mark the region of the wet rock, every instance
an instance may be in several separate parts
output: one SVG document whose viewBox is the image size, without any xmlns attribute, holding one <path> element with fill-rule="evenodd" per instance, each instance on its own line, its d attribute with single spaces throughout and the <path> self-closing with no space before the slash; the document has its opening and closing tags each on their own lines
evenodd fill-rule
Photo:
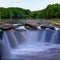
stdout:
<svg viewBox="0 0 60 60">
<path fill-rule="evenodd" d="M 46 29 L 46 26 L 41 26 L 41 29 Z"/>
<path fill-rule="evenodd" d="M 23 31 L 27 30 L 23 24 L 14 24 L 12 25 L 14 30 L 21 31 Z"/>
<path fill-rule="evenodd" d="M 54 30 L 56 29 L 52 26 L 45 25 L 41 25 L 41 28 L 44 29 L 49 29 Z"/>
<path fill-rule="evenodd" d="M 22 26 L 22 24 L 18 24 L 20 23 L 16 24 L 12 24 L 13 28 L 17 28 L 16 27 Z"/>
<path fill-rule="evenodd" d="M 8 30 L 12 28 L 12 25 L 8 24 L 3 24 L 5 25 L 1 25 L 0 28 L 0 29 L 4 30 Z"/>
<path fill-rule="evenodd" d="M 27 29 L 23 26 L 19 26 L 21 27 L 14 28 L 14 30 L 21 31 L 26 31 Z"/>
<path fill-rule="evenodd" d="M 35 27 L 36 23 L 25 23 L 25 28 L 29 30 L 38 30 L 36 26 Z"/>
</svg>

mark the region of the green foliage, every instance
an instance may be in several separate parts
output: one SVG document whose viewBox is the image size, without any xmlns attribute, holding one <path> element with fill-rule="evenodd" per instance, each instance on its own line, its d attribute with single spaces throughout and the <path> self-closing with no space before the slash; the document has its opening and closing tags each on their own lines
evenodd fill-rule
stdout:
<svg viewBox="0 0 60 60">
<path fill-rule="evenodd" d="M 30 14 L 30 10 L 28 10 L 20 8 L 14 7 L 6 8 L 0 7 L 0 19 L 11 19 L 24 18 L 28 18 Z"/>
<path fill-rule="evenodd" d="M 21 8 L 15 7 L 3 8 L 5 7 L 0 7 L 0 19 L 16 19 L 29 18 L 39 18 L 37 19 L 42 18 L 60 18 L 60 4 L 53 4 L 51 5 L 52 4 L 48 5 L 45 9 L 37 11 L 32 11 Z"/>
<path fill-rule="evenodd" d="M 36 18 L 60 18 L 60 4 L 53 4 L 51 5 L 52 4 L 48 5 L 45 9 L 38 11 L 34 12 L 36 11 L 32 12 L 32 19 L 33 17 Z"/>
</svg>

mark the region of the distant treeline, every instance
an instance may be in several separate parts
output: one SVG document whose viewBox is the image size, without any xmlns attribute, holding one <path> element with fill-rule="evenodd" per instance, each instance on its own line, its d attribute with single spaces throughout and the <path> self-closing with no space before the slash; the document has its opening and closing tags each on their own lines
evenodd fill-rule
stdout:
<svg viewBox="0 0 60 60">
<path fill-rule="evenodd" d="M 30 15 L 34 18 L 60 18 L 60 4 L 53 4 L 51 5 L 52 4 L 48 5 L 45 9 L 37 11 L 35 11 L 31 13 L 33 15 Z"/>
<path fill-rule="evenodd" d="M 44 9 L 37 11 L 31 11 L 26 9 L 15 7 L 3 8 L 5 7 L 0 7 L 0 19 L 17 19 L 30 18 L 39 18 L 37 19 L 42 18 L 60 18 L 60 4 L 53 4 L 51 5 L 52 4 L 49 5 Z"/>
<path fill-rule="evenodd" d="M 21 18 L 29 18 L 31 16 L 29 16 L 31 12 L 30 10 L 26 10 L 22 8 L 14 7 L 6 8 L 0 7 L 0 19 L 8 19 Z"/>
</svg>

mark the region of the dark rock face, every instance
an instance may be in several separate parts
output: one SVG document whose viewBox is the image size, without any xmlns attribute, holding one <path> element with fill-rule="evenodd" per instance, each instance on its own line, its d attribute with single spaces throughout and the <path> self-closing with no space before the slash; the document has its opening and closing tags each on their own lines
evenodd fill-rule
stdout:
<svg viewBox="0 0 60 60">
<path fill-rule="evenodd" d="M 55 28 L 53 27 L 49 27 L 51 26 L 47 27 L 51 29 L 51 30 L 55 30 Z"/>
<path fill-rule="evenodd" d="M 46 29 L 46 26 L 41 26 L 42 29 Z"/>
<path fill-rule="evenodd" d="M 3 32 L 1 29 L 0 34 L 0 38 L 2 41 Z"/>
<path fill-rule="evenodd" d="M 44 29 L 48 28 L 52 30 L 56 30 L 55 29 L 53 26 L 49 26 L 45 25 L 47 26 L 41 25 L 41 28 Z"/>
</svg>

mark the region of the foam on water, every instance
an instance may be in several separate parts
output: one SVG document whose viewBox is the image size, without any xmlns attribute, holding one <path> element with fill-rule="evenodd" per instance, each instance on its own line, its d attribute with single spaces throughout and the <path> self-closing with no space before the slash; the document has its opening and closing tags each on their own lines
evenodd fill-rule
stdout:
<svg viewBox="0 0 60 60">
<path fill-rule="evenodd" d="M 59 31 L 55 31 L 55 30 L 52 31 L 48 30 L 50 31 L 46 30 L 32 31 L 27 30 L 27 31 L 20 32 L 18 31 L 10 30 L 8 31 L 4 31 L 3 36 L 2 43 L 3 41 L 2 45 L 3 49 L 2 47 L 2 54 L 4 54 L 1 56 L 7 59 L 9 58 L 10 60 L 10 58 L 13 59 L 17 59 L 21 57 L 21 55 L 27 55 L 35 53 L 40 52 L 46 51 L 51 48 L 60 48 L 60 44 L 55 44 L 55 43 L 57 39 L 59 42 L 58 36 L 57 38 L 58 34 Z M 49 39 L 49 43 L 46 42 L 48 41 L 47 37 L 51 38 Z M 21 44 L 19 40 L 23 41 L 22 40 L 24 41 L 22 42 Z M 49 33 L 48 35 L 48 32 L 51 32 L 51 34 Z M 6 51 L 3 52 L 4 49 Z M 7 51 L 7 55 L 6 53 Z M 52 32 L 53 32 L 53 33 L 52 34 Z M 55 40 L 55 39 L 56 39 L 56 40 Z"/>
<path fill-rule="evenodd" d="M 33 52 L 37 52 L 41 51 L 39 52 L 44 51 L 50 48 L 60 48 L 58 44 L 54 44 L 44 43 L 46 44 L 42 43 L 33 43 L 31 44 L 22 44 L 19 48 L 15 49 L 13 49 L 13 54 L 19 54 L 17 53 L 23 54 L 24 53 L 25 54 Z"/>
</svg>

